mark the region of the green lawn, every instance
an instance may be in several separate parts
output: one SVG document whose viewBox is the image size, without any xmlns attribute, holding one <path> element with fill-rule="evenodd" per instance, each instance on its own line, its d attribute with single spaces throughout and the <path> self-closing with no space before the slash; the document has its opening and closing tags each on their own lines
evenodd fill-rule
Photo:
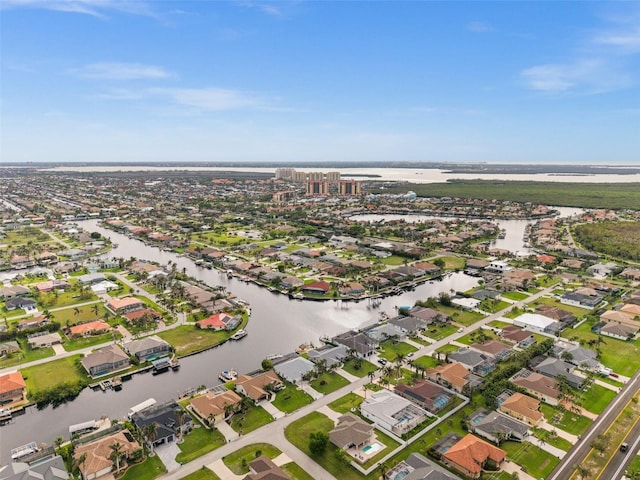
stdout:
<svg viewBox="0 0 640 480">
<path fill-rule="evenodd" d="M 547 421 L 552 425 L 569 433 L 576 435 L 582 435 L 592 423 L 592 420 L 581 415 L 566 411 L 561 414 L 553 407 L 547 404 L 541 403 L 541 411 L 544 415 Z"/>
<path fill-rule="evenodd" d="M 78 313 L 76 314 L 73 307 L 50 313 L 54 320 L 64 326 L 70 325 L 74 325 L 80 322 L 84 322 L 99 319 L 104 319 L 110 316 L 103 304 L 99 301 L 93 305 L 88 305 L 77 307 Z M 94 306 L 94 305 L 97 307 L 97 314 Z"/>
<path fill-rule="evenodd" d="M 403 265 L 403 263 L 408 259 L 398 256 L 394 255 L 388 256 L 390 257 L 380 259 L 380 262 L 385 265 L 394 266 L 398 266 Z"/>
<path fill-rule="evenodd" d="M 478 309 L 479 309 L 485 312 L 491 313 L 495 313 L 500 311 L 510 306 L 510 303 L 504 301 L 498 300 L 493 300 L 487 299 L 478 304 Z"/>
<path fill-rule="evenodd" d="M 162 338 L 173 346 L 177 355 L 180 356 L 195 352 L 200 351 L 218 344 L 228 339 L 231 333 L 224 331 L 217 332 L 206 330 L 202 330 L 190 325 L 183 325 L 173 329 L 158 333 L 157 335 Z"/>
<path fill-rule="evenodd" d="M 83 355 L 75 355 L 73 356 L 64 358 L 25 368 L 21 370 L 26 383 L 28 392 L 32 395 L 36 392 L 48 389 L 59 384 L 62 379 L 69 382 L 86 381 L 87 375 L 82 367 L 78 365 L 77 360 L 81 359 Z"/>
<path fill-rule="evenodd" d="M 456 352 L 459 348 L 458 346 L 451 344 L 447 344 L 435 350 L 437 351 L 435 352 L 442 353 L 447 353 Z"/>
<path fill-rule="evenodd" d="M 18 340 L 19 345 L 22 347 L 21 351 L 6 356 L 0 357 L 0 369 L 8 367 L 14 366 L 49 357 L 54 356 L 54 351 L 52 347 L 31 350 L 25 340 Z"/>
<path fill-rule="evenodd" d="M 522 467 L 525 472 L 535 478 L 545 478 L 553 470 L 560 460 L 556 457 L 538 447 L 528 442 L 518 443 L 509 441 L 501 444 L 500 447 L 507 452 L 507 457 Z"/>
<path fill-rule="evenodd" d="M 497 320 L 495 320 L 488 323 L 487 326 L 497 328 L 502 329 L 513 324 L 510 323 Z"/>
<path fill-rule="evenodd" d="M 312 476 L 310 475 L 298 465 L 293 462 L 281 465 L 282 470 L 286 472 L 293 480 L 314 480 Z"/>
<path fill-rule="evenodd" d="M 337 373 L 333 372 L 334 373 L 324 373 L 317 378 L 313 380 L 310 384 L 315 390 L 321 393 L 326 394 L 330 393 L 340 388 L 349 384 L 349 381 Z"/>
<path fill-rule="evenodd" d="M 505 292 L 501 294 L 502 297 L 515 301 L 520 301 L 524 300 L 530 296 L 528 293 L 526 293 L 518 291 L 512 291 L 510 292 Z"/>
<path fill-rule="evenodd" d="M 220 480 L 220 478 L 213 472 L 207 468 L 203 466 L 201 469 L 187 476 L 181 478 L 181 480 Z"/>
<path fill-rule="evenodd" d="M 367 376 L 371 372 L 375 372 L 378 368 L 377 366 L 368 361 L 361 359 L 351 359 L 344 363 L 342 368 L 347 372 L 357 377 L 361 378 Z"/>
<path fill-rule="evenodd" d="M 426 369 L 436 367 L 438 364 L 437 360 L 433 357 L 426 355 L 425 355 L 412 360 L 412 363 L 418 366 Z"/>
<path fill-rule="evenodd" d="M 117 332 L 107 333 L 101 335 L 76 338 L 63 342 L 64 349 L 68 351 L 73 351 L 97 345 L 108 342 L 114 341 L 114 339 L 118 339 L 123 338 L 121 334 Z"/>
<path fill-rule="evenodd" d="M 383 349 L 379 354 L 379 356 L 393 362 L 397 357 L 400 354 L 405 356 L 410 353 L 417 351 L 417 348 L 404 342 L 395 342 L 392 340 L 388 340 L 379 344 Z"/>
<path fill-rule="evenodd" d="M 337 412 L 342 413 L 346 413 L 350 412 L 353 408 L 358 409 L 364 399 L 360 396 L 354 393 L 349 393 L 344 396 L 328 404 L 329 408 Z"/>
<path fill-rule="evenodd" d="M 457 323 L 462 325 L 467 326 L 471 325 L 485 317 L 478 312 L 468 311 L 461 310 L 454 307 L 450 307 L 439 305 L 437 310 L 451 317 L 453 321 Z"/>
<path fill-rule="evenodd" d="M 434 324 L 429 326 L 423 333 L 424 336 L 431 338 L 437 341 L 447 337 L 451 335 L 457 331 L 458 327 L 450 324 L 446 324 Z"/>
<path fill-rule="evenodd" d="M 84 303 L 99 300 L 99 299 L 90 289 L 83 295 L 78 291 L 71 288 L 60 294 L 50 293 L 46 293 L 38 295 L 38 302 L 41 307 L 49 309 L 71 306 L 80 303 Z"/>
<path fill-rule="evenodd" d="M 466 259 L 465 258 L 449 256 L 443 257 L 438 257 L 445 262 L 444 269 L 447 270 L 461 270 L 465 267 L 466 263 Z"/>
<path fill-rule="evenodd" d="M 473 331 L 468 334 L 461 337 L 456 340 L 457 342 L 462 343 L 466 345 L 470 345 L 474 343 L 481 343 L 488 340 L 499 340 L 498 336 L 492 331 L 484 328 L 480 328 Z"/>
<path fill-rule="evenodd" d="M 148 457 L 145 461 L 130 468 L 119 480 L 152 480 L 167 472 L 166 468 L 158 456 L 156 455 L 152 457 Z"/>
<path fill-rule="evenodd" d="M 244 434 L 246 434 L 256 429 L 273 421 L 273 417 L 265 410 L 259 406 L 252 406 L 244 413 L 237 413 L 232 417 L 231 428 L 237 432 Z"/>
<path fill-rule="evenodd" d="M 283 412 L 290 413 L 312 402 L 314 400 L 311 396 L 295 385 L 287 383 L 285 388 L 277 393 L 276 398 L 272 403 L 277 408 Z"/>
<path fill-rule="evenodd" d="M 617 393 L 607 388 L 594 383 L 587 392 L 581 392 L 582 406 L 588 411 L 597 414 L 601 414 L 604 410 L 611 402 Z"/>
<path fill-rule="evenodd" d="M 194 428 L 188 435 L 184 436 L 184 442 L 177 444 L 181 451 L 175 458 L 176 461 L 183 464 L 191 461 L 225 444 L 227 439 L 216 429 L 211 430 L 200 426 L 200 428 Z"/>
<path fill-rule="evenodd" d="M 541 428 L 533 427 L 532 426 L 531 430 L 533 434 L 536 438 L 541 439 L 546 443 L 566 451 L 573 447 L 573 444 L 567 440 L 557 435 L 554 438 L 550 433 L 550 432 Z"/>
<path fill-rule="evenodd" d="M 222 458 L 224 463 L 235 475 L 243 475 L 249 473 L 249 463 L 261 455 L 265 455 L 271 459 L 275 458 L 282 453 L 277 447 L 266 443 L 255 443 L 244 447 Z"/>
</svg>

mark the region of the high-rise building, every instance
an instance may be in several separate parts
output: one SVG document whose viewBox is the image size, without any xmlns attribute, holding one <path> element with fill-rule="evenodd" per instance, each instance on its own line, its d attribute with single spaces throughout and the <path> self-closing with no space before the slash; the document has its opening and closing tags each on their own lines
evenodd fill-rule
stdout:
<svg viewBox="0 0 640 480">
<path fill-rule="evenodd" d="M 306 196 L 318 196 L 327 195 L 329 192 L 329 185 L 327 181 L 308 180 L 306 184 Z"/>
<path fill-rule="evenodd" d="M 356 196 L 362 194 L 362 182 L 353 180 L 341 180 L 340 183 L 339 192 L 341 196 Z"/>
<path fill-rule="evenodd" d="M 326 175 L 326 180 L 331 184 L 339 184 L 341 178 L 341 174 L 337 171 L 332 171 L 334 172 L 328 172 Z"/>
<path fill-rule="evenodd" d="M 277 168 L 275 174 L 275 178 L 278 179 L 292 179 L 293 176 L 296 172 L 294 168 Z"/>
<path fill-rule="evenodd" d="M 307 180 L 310 181 L 321 181 L 325 180 L 325 177 L 323 172 L 308 172 L 307 175 Z"/>
<path fill-rule="evenodd" d="M 304 172 L 294 171 L 292 174 L 291 179 L 293 182 L 302 183 L 306 181 L 307 179 L 307 174 Z"/>
</svg>

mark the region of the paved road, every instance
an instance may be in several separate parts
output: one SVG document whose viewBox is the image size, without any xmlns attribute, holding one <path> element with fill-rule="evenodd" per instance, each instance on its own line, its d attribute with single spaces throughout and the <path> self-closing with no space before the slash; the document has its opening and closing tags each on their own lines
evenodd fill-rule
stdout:
<svg viewBox="0 0 640 480">
<path fill-rule="evenodd" d="M 622 443 L 627 443 L 629 446 L 627 452 L 620 452 L 618 449 L 614 454 L 612 458 L 600 477 L 603 480 L 618 480 L 622 479 L 626 469 L 637 454 L 640 446 L 640 421 L 637 419 L 635 426 L 629 433 Z"/>
<path fill-rule="evenodd" d="M 575 470 L 575 466 L 581 463 L 587 455 L 591 449 L 590 444 L 598 435 L 604 433 L 625 406 L 640 387 L 640 372 L 637 372 L 614 399 L 601 415 L 595 420 L 591 426 L 582 437 L 580 442 L 571 449 L 556 468 L 553 470 L 547 480 L 565 480 L 569 479 Z M 611 480 L 614 478 L 602 476 L 602 479 Z"/>
</svg>

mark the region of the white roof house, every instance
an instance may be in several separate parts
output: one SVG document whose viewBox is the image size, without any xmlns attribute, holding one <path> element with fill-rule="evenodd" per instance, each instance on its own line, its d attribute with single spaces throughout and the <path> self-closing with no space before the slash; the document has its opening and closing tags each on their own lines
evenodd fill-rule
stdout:
<svg viewBox="0 0 640 480">
<path fill-rule="evenodd" d="M 528 313 L 524 313 L 513 320 L 514 325 L 519 326 L 532 331 L 539 332 L 543 332 L 547 328 L 556 322 L 556 320 L 550 318 L 540 314 Z"/>
<path fill-rule="evenodd" d="M 276 365 L 274 367 L 275 372 L 282 378 L 292 383 L 299 383 L 302 381 L 302 377 L 307 373 L 315 369 L 315 364 L 304 357 L 296 357 L 292 359 Z"/>
<path fill-rule="evenodd" d="M 384 429 L 397 435 L 400 435 L 409 431 L 421 423 L 429 416 L 428 412 L 418 406 L 410 401 L 398 395 L 387 390 L 381 390 L 374 393 L 361 404 L 360 411 L 364 417 L 374 422 Z"/>
</svg>

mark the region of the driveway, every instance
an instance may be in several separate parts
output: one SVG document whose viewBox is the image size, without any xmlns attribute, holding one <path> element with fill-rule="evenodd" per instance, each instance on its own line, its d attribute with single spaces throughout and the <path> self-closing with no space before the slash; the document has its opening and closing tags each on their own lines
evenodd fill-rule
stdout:
<svg viewBox="0 0 640 480">
<path fill-rule="evenodd" d="M 178 462 L 175 461 L 176 456 L 181 452 L 178 446 L 175 442 L 172 442 L 160 445 L 154 449 L 155 452 L 167 469 L 168 473 L 178 470 L 181 466 Z"/>
</svg>

